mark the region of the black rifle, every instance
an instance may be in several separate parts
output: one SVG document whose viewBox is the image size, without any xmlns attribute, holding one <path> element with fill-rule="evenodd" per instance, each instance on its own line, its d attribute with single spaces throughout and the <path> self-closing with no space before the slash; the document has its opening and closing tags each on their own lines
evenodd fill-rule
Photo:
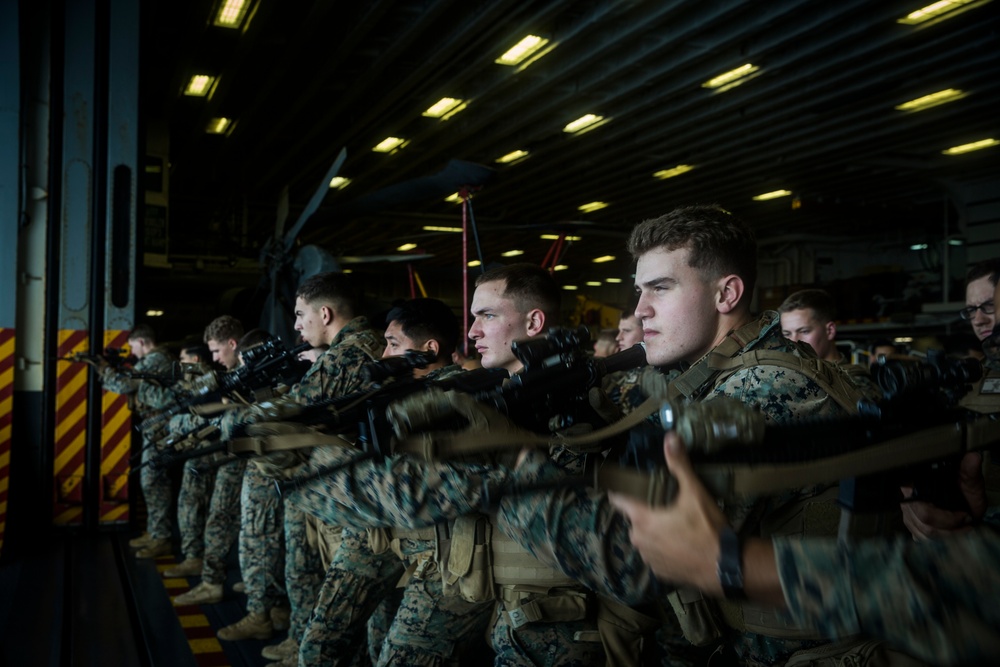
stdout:
<svg viewBox="0 0 1000 667">
<path fill-rule="evenodd" d="M 135 362 L 135 357 L 128 354 L 126 349 L 120 348 L 106 347 L 101 353 L 95 354 L 81 352 L 77 352 L 65 357 L 57 357 L 57 359 L 76 363 L 88 363 L 98 368 L 102 360 L 111 366 L 116 369 L 128 369 Z"/>
<path fill-rule="evenodd" d="M 666 402 L 660 409 L 660 425 L 636 430 L 619 464 L 659 479 L 666 491 L 666 500 L 672 496 L 672 480 L 664 479 L 666 465 L 661 451 L 664 431 L 675 430 L 684 442 L 700 478 L 716 497 L 765 494 L 816 484 L 840 482 L 840 505 L 854 512 L 881 511 L 901 502 L 900 485 L 913 485 L 913 497 L 949 509 L 967 509 L 957 486 L 957 465 L 966 451 L 985 449 L 1000 442 L 1000 421 L 959 408 L 958 401 L 982 375 L 981 363 L 973 359 L 951 360 L 936 352 L 925 361 L 889 360 L 876 370 L 876 378 L 885 395 L 880 401 L 861 401 L 857 416 L 803 421 L 786 425 L 766 425 L 761 414 L 736 400 L 722 398 L 684 406 Z"/>
</svg>

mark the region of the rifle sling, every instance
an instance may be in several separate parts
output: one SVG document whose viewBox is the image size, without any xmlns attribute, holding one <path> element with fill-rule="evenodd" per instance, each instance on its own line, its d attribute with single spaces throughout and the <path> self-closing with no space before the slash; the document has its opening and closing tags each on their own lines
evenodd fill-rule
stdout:
<svg viewBox="0 0 1000 667">
<path fill-rule="evenodd" d="M 266 435 L 238 438 L 231 440 L 228 448 L 231 453 L 258 456 L 274 452 L 324 446 L 354 447 L 353 443 L 337 435 L 329 435 L 311 430 L 297 433 L 286 433 L 278 435 Z"/>
</svg>

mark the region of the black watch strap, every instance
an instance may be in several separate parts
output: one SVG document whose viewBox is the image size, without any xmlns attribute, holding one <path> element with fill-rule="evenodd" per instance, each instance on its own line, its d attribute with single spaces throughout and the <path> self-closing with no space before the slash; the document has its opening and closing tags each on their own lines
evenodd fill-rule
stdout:
<svg viewBox="0 0 1000 667">
<path fill-rule="evenodd" d="M 722 590 L 726 599 L 737 600 L 745 599 L 743 570 L 742 569 L 742 546 L 738 536 L 730 527 L 726 525 L 720 533 L 720 550 L 717 571 Z"/>
</svg>

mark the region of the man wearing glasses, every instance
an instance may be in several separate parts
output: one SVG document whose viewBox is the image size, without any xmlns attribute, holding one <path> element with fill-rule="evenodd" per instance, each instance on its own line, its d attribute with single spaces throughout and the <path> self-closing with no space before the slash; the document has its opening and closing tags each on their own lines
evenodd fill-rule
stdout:
<svg viewBox="0 0 1000 667">
<path fill-rule="evenodd" d="M 1000 258 L 983 261 L 973 266 L 967 274 L 966 299 L 966 307 L 959 312 L 962 319 L 969 321 L 977 338 L 982 342 L 990 336 L 996 323 L 994 299 L 994 290 L 1000 277 Z"/>
</svg>

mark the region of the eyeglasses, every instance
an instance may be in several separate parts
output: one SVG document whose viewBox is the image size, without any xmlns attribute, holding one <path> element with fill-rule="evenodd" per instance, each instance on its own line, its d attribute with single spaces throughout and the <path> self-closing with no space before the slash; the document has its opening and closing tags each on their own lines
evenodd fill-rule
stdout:
<svg viewBox="0 0 1000 667">
<path fill-rule="evenodd" d="M 975 314 L 977 310 L 981 310 L 984 315 L 991 315 L 995 314 L 995 307 L 993 299 L 976 306 L 970 306 L 960 310 L 959 313 L 960 317 L 964 320 L 971 320 Z"/>
</svg>

